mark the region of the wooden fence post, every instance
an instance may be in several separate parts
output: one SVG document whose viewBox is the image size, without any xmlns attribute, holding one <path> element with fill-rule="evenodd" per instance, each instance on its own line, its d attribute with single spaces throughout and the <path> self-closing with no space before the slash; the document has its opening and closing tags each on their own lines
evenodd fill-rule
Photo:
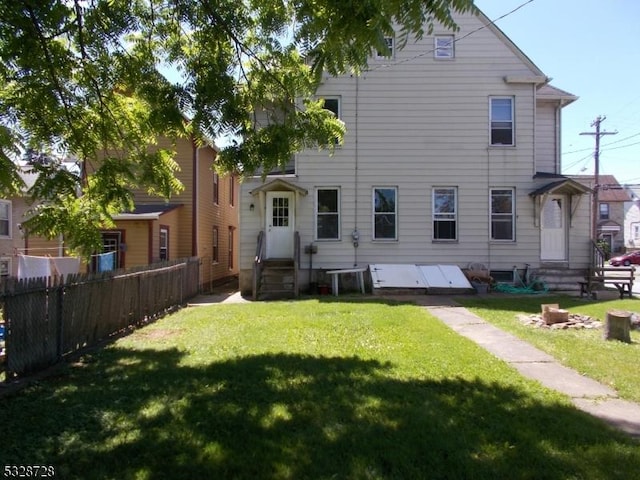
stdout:
<svg viewBox="0 0 640 480">
<path fill-rule="evenodd" d="M 603 335 L 605 340 L 617 340 L 629 343 L 631 342 L 630 333 L 631 313 L 626 311 L 616 310 L 607 312 Z"/>
</svg>

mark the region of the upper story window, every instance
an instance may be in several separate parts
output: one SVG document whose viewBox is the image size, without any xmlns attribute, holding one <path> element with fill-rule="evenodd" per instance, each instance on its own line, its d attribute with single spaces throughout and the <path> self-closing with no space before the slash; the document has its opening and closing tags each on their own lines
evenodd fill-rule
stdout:
<svg viewBox="0 0 640 480">
<path fill-rule="evenodd" d="M 599 216 L 600 220 L 608 220 L 610 217 L 610 208 L 608 203 L 600 203 L 599 206 Z"/>
<path fill-rule="evenodd" d="M 0 200 L 0 237 L 11 237 L 11 223 L 12 205 L 10 201 Z"/>
<path fill-rule="evenodd" d="M 395 47 L 394 37 L 386 36 L 388 37 L 384 37 L 384 41 L 388 51 L 383 51 L 377 50 L 375 58 L 378 60 L 391 59 L 394 57 L 395 53 L 394 47 Z"/>
<path fill-rule="evenodd" d="M 397 187 L 377 187 L 373 189 L 373 217 L 374 230 L 373 240 L 397 240 Z"/>
<path fill-rule="evenodd" d="M 433 240 L 457 240 L 457 189 L 454 187 L 438 187 L 433 189 L 432 206 L 433 230 Z"/>
<path fill-rule="evenodd" d="M 490 97 L 490 145 L 495 146 L 514 146 L 514 101 L 513 97 Z"/>
<path fill-rule="evenodd" d="M 218 203 L 219 205 L 219 177 L 218 173 L 214 172 L 213 175 L 213 203 L 217 205 Z"/>
<path fill-rule="evenodd" d="M 335 187 L 330 188 L 318 188 L 316 191 L 316 240 L 336 240 L 340 239 L 340 190 Z"/>
<path fill-rule="evenodd" d="M 324 103 L 323 108 L 332 112 L 333 112 L 337 119 L 341 119 L 341 112 L 340 97 L 324 97 Z"/>
<path fill-rule="evenodd" d="M 455 49 L 454 51 L 455 40 L 454 35 L 436 35 L 434 38 L 434 59 L 453 59 L 455 56 Z"/>
<path fill-rule="evenodd" d="M 229 200 L 230 206 L 235 206 L 235 176 L 230 174 L 229 179 Z"/>
<path fill-rule="evenodd" d="M 510 188 L 495 188 L 490 190 L 490 236 L 491 240 L 500 240 L 515 241 L 515 206 L 514 189 Z"/>
</svg>

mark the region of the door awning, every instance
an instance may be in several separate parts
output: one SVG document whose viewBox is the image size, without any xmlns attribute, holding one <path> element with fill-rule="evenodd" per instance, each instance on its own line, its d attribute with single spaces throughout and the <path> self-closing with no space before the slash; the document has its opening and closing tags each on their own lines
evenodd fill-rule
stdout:
<svg viewBox="0 0 640 480">
<path fill-rule="evenodd" d="M 530 193 L 531 197 L 541 196 L 547 194 L 557 194 L 580 195 L 592 193 L 592 190 L 584 185 L 574 180 L 566 178 L 546 184 Z"/>
<path fill-rule="evenodd" d="M 254 196 L 262 192 L 277 191 L 291 191 L 296 193 L 302 196 L 306 196 L 309 192 L 307 190 L 292 183 L 281 179 L 276 179 L 268 183 L 263 184 L 260 186 L 250 191 L 249 193 Z"/>
<path fill-rule="evenodd" d="M 534 200 L 534 225 L 540 226 L 540 216 L 544 210 L 545 205 L 551 195 L 568 195 L 570 202 L 570 209 L 569 211 L 571 224 L 579 205 L 583 195 L 593 193 L 590 188 L 574 180 L 565 177 L 546 184 L 540 187 L 529 194 Z"/>
</svg>

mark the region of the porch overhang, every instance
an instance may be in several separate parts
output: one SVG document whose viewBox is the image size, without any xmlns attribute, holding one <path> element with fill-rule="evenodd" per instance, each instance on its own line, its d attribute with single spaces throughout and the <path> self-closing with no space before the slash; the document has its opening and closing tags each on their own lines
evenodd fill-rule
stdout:
<svg viewBox="0 0 640 480">
<path fill-rule="evenodd" d="M 539 226 L 540 215 L 543 210 L 546 203 L 551 195 L 567 195 L 570 199 L 570 224 L 572 225 L 573 218 L 582 198 L 586 194 L 591 194 L 592 190 L 584 185 L 574 180 L 565 177 L 546 184 L 540 187 L 529 194 L 534 199 L 534 222 L 536 226 Z"/>
<path fill-rule="evenodd" d="M 257 187 L 249 192 L 253 196 L 263 193 L 271 191 L 291 191 L 295 193 L 300 196 L 305 196 L 309 193 L 307 190 L 294 184 L 282 179 L 277 179 Z"/>
<path fill-rule="evenodd" d="M 117 221 L 132 220 L 159 220 L 162 215 L 166 214 L 166 213 L 182 206 L 179 204 L 149 204 L 145 205 L 135 205 L 133 212 L 124 212 L 113 216 L 113 220 Z"/>
</svg>

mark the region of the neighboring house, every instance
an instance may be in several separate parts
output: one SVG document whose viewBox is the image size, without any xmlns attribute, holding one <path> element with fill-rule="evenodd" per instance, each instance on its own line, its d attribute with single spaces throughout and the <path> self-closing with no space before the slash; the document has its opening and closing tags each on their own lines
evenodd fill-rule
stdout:
<svg viewBox="0 0 640 480">
<path fill-rule="evenodd" d="M 56 240 L 46 240 L 41 238 L 29 236 L 22 226 L 27 210 L 31 207 L 28 198 L 23 195 L 16 195 L 10 198 L 0 199 L 0 277 L 17 276 L 18 270 L 18 255 L 22 254 L 55 257 L 64 255 L 64 245 L 62 241 Z M 37 175 L 27 172 L 27 166 L 20 170 L 20 175 L 25 184 L 25 190 L 31 187 L 35 181 Z"/>
<path fill-rule="evenodd" d="M 166 139 L 160 139 L 158 148 L 176 148 L 175 159 L 181 169 L 176 175 L 184 185 L 184 190 L 171 198 L 170 202 L 165 202 L 140 190 L 135 192 L 135 210 L 115 216 L 116 228 L 103 233 L 104 252 L 116 251 L 118 267 L 131 267 L 150 264 L 155 262 L 193 256 L 201 258 L 201 285 L 205 290 L 238 275 L 238 256 L 237 241 L 238 217 L 237 198 L 239 189 L 237 178 L 232 175 L 221 177 L 212 170 L 218 150 L 212 145 L 199 147 L 189 139 L 178 139 L 173 143 Z"/>
<path fill-rule="evenodd" d="M 300 260 L 295 271 L 300 289 L 317 279 L 321 269 L 365 267 L 371 264 L 454 264 L 464 268 L 473 262 L 482 263 L 495 274 L 509 275 L 515 267 L 522 271 L 528 263 L 539 276 L 549 269 L 581 274 L 591 262 L 589 188 L 561 174 L 560 141 L 561 110 L 578 97 L 549 85 L 547 76 L 482 13 L 454 15 L 461 31 L 454 33 L 437 26 L 432 33 L 398 51 L 390 37 L 391 57 L 376 55 L 363 75 L 324 76 L 317 95 L 348 127 L 344 143 L 331 157 L 326 151 L 307 150 L 297 155 L 284 174 L 247 178 L 241 185 L 240 289 L 245 293 L 254 290 L 254 261 L 259 237 L 263 239 L 263 257 Z"/>
<path fill-rule="evenodd" d="M 629 250 L 640 250 L 640 187 L 636 186 L 625 186 L 625 189 L 629 197 L 629 200 L 624 202 L 624 229 L 625 247 Z"/>
<path fill-rule="evenodd" d="M 181 169 L 176 175 L 184 185 L 184 190 L 166 202 L 141 190 L 135 191 L 135 210 L 114 216 L 116 225 L 114 229 L 102 231 L 103 252 L 115 252 L 115 268 L 127 268 L 146 265 L 156 262 L 194 256 L 201 259 L 201 288 L 207 290 L 238 275 L 238 211 L 237 204 L 239 188 L 237 178 L 233 176 L 219 177 L 212 169 L 217 153 L 215 146 L 198 146 L 189 139 L 179 139 L 174 142 L 162 138 L 159 142 L 159 148 L 176 148 L 175 158 Z M 40 256 L 61 256 L 65 254 L 63 241 L 49 240 L 23 234 L 19 227 L 27 207 L 25 198 L 0 200 L 0 273 L 17 274 L 16 255 L 21 253 Z M 85 267 L 91 271 L 98 270 L 98 255 Z"/>
<path fill-rule="evenodd" d="M 627 235 L 624 227 L 625 219 L 625 204 L 631 200 L 627 191 L 621 186 L 613 175 L 598 175 L 598 205 L 596 214 L 597 224 L 597 239 L 605 241 L 611 253 L 619 253 L 624 251 Z M 589 175 L 576 175 L 571 177 L 586 186 L 593 190 L 595 187 L 595 176 Z"/>
</svg>

